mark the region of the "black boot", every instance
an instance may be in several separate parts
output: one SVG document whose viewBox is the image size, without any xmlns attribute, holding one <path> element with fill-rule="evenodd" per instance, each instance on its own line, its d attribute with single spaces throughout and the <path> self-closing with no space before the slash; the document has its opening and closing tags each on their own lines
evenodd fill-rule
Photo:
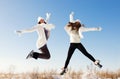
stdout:
<svg viewBox="0 0 120 79">
<path fill-rule="evenodd" d="M 64 75 L 67 71 L 67 69 L 63 69 L 63 70 L 60 74 L 60 75 Z"/>
<path fill-rule="evenodd" d="M 93 63 L 100 68 L 102 68 L 102 65 L 100 64 L 100 60 L 97 60 Z"/>
<path fill-rule="evenodd" d="M 102 68 L 102 65 L 99 63 L 96 65 L 100 68 Z"/>
<path fill-rule="evenodd" d="M 34 51 L 33 50 L 27 55 L 26 59 L 31 58 L 33 58 L 33 55 Z"/>
</svg>

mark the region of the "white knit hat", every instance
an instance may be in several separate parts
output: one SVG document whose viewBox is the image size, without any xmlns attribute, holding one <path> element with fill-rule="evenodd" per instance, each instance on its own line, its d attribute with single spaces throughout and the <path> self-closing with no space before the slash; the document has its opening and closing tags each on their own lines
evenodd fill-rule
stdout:
<svg viewBox="0 0 120 79">
<path fill-rule="evenodd" d="M 42 19 L 43 19 L 45 18 L 39 17 L 38 18 L 38 22 Z"/>
</svg>

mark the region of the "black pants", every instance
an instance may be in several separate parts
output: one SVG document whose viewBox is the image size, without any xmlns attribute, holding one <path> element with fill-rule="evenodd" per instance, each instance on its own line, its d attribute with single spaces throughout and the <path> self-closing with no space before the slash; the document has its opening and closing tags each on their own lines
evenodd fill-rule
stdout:
<svg viewBox="0 0 120 79">
<path fill-rule="evenodd" d="M 91 60 L 94 62 L 95 62 L 95 60 L 93 56 L 89 54 L 81 43 L 70 43 L 70 48 L 69 46 L 68 54 L 65 64 L 64 69 L 66 69 L 73 54 L 76 48 L 78 49 L 86 56 Z"/>
<path fill-rule="evenodd" d="M 50 53 L 47 47 L 47 45 L 45 45 L 42 47 L 38 49 L 43 53 L 34 52 L 33 54 L 33 58 L 37 59 L 38 58 L 46 59 L 50 59 Z"/>
</svg>

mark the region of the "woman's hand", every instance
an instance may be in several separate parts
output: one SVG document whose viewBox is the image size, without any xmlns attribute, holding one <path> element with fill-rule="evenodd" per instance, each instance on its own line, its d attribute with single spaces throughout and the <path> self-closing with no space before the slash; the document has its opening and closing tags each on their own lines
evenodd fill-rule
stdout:
<svg viewBox="0 0 120 79">
<path fill-rule="evenodd" d="M 19 35 L 20 37 L 22 33 L 23 32 L 19 30 L 14 32 Z"/>
<path fill-rule="evenodd" d="M 100 27 L 98 27 L 97 30 L 100 31 L 103 29 Z"/>
</svg>

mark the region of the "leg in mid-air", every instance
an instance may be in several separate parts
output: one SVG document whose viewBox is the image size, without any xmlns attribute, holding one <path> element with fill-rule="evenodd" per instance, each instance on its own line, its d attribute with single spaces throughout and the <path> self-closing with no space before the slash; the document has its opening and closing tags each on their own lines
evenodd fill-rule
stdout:
<svg viewBox="0 0 120 79">
<path fill-rule="evenodd" d="M 95 59 L 92 55 L 87 52 L 84 46 L 80 43 L 79 43 L 77 47 L 82 53 L 92 61 L 94 62 L 94 64 L 100 68 L 102 68 L 102 65 L 101 65 L 99 60 L 95 60 Z"/>
<path fill-rule="evenodd" d="M 69 48 L 67 57 L 64 68 L 63 68 L 61 73 L 59 74 L 61 75 L 65 75 L 63 74 L 67 72 L 67 67 L 74 52 L 76 48 L 76 46 L 72 43 L 71 43 Z"/>
<path fill-rule="evenodd" d="M 38 49 L 43 53 L 34 52 L 33 49 L 28 55 L 26 58 L 26 59 L 30 58 L 39 59 L 37 58 L 46 59 L 50 59 L 50 53 L 47 47 L 47 45 L 45 45 L 42 47 Z"/>
</svg>

